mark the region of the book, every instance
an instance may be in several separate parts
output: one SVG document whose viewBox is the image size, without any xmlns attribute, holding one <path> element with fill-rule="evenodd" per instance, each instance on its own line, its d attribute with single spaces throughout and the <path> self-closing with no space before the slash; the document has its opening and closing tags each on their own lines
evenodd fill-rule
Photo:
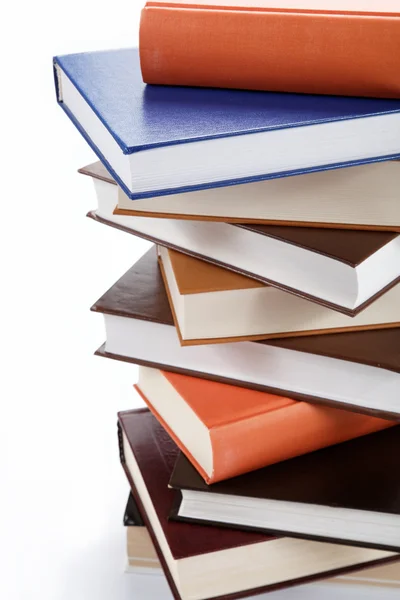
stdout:
<svg viewBox="0 0 400 600">
<path fill-rule="evenodd" d="M 286 538 L 275 538 L 259 533 L 174 522 L 168 519 L 174 500 L 174 491 L 167 487 L 179 450 L 162 427 L 149 411 L 140 409 L 119 414 L 119 443 L 121 460 L 136 500 L 175 598 L 180 599 L 202 600 L 208 598 L 229 598 L 247 596 L 271 589 L 339 573 L 378 562 L 397 558 L 395 553 Z"/>
<path fill-rule="evenodd" d="M 59 104 L 129 197 L 136 199 L 247 182 L 396 158 L 400 157 L 400 100 L 301 95 L 277 93 L 154 86 L 146 86 L 142 80 L 138 50 L 134 48 L 59 56 L 54 59 L 56 91 Z"/>
<path fill-rule="evenodd" d="M 341 169 L 335 169 L 232 186 L 212 188 L 184 194 L 174 194 L 148 199 L 136 200 L 134 204 L 99 161 L 79 169 L 79 173 L 92 177 L 96 193 L 99 198 L 104 195 L 114 208 L 114 214 L 230 222 L 244 222 L 294 226 L 303 226 L 400 231 L 400 208 L 398 200 L 398 182 L 400 175 L 400 161 L 387 161 Z"/>
<path fill-rule="evenodd" d="M 129 494 L 123 517 L 123 525 L 126 527 L 134 527 L 132 528 L 140 527 L 144 527 L 144 522 L 139 509 L 131 492 Z"/>
<path fill-rule="evenodd" d="M 323 406 L 318 406 L 258 391 L 142 366 L 139 370 L 139 380 L 135 387 L 152 412 L 207 483 L 212 484 L 304 454 L 394 426 L 396 422 Z"/>
<path fill-rule="evenodd" d="M 142 13 L 140 27 L 140 55 L 143 78 L 146 83 L 152 84 L 235 88 L 318 94 L 383 97 L 400 98 L 400 84 L 397 58 L 400 54 L 400 12 L 393 2 L 374 3 L 362 1 L 347 2 L 334 0 L 321 3 L 315 0 L 293 1 L 256 0 L 239 2 L 219 1 L 192 2 L 186 0 L 164 1 L 147 1 Z"/>
<path fill-rule="evenodd" d="M 325 580 L 319 583 L 314 583 L 295 588 L 293 588 L 293 596 L 290 596 L 290 600 L 297 600 L 296 590 L 302 590 L 301 594 L 312 594 L 322 593 L 317 586 L 324 585 L 323 595 L 324 599 L 327 593 L 334 594 L 333 598 L 348 598 L 342 592 L 341 586 L 363 586 L 362 590 L 364 594 L 369 590 L 379 594 L 380 600 L 386 590 L 400 590 L 400 561 L 394 562 L 363 569 L 348 574 Z M 123 521 L 127 528 L 127 538 L 131 542 L 130 551 L 128 546 L 128 567 L 126 572 L 150 575 L 162 575 L 162 569 L 149 533 L 140 516 L 140 520 Z M 128 502 L 126 514 L 135 506 L 135 512 L 138 511 L 134 498 L 130 493 Z M 143 562 L 148 560 L 149 555 L 155 558 L 150 564 L 146 571 L 142 566 Z M 280 591 L 269 593 L 268 598 L 272 600 L 281 596 Z M 307 596 L 308 600 L 315 596 Z M 349 595 L 351 590 L 346 590 Z"/>
<path fill-rule="evenodd" d="M 88 212 L 88 216 L 96 221 L 215 264 L 288 292 L 351 316 L 358 314 L 400 280 L 400 235 L 394 232 L 382 231 L 358 231 L 279 226 L 255 224 L 230 224 L 199 221 L 163 219 L 114 215 L 112 205 L 107 205 L 105 198 L 101 198 L 101 203 L 97 211 Z"/>
<path fill-rule="evenodd" d="M 311 539 L 329 541 L 400 552 L 400 502 L 398 468 L 400 445 L 400 428 L 397 426 L 301 456 L 222 482 L 208 486 L 183 454 L 179 456 L 170 483 L 171 487 L 178 490 L 179 501 L 172 512 L 176 517 L 206 523 L 223 524 L 234 527 Z"/>
<path fill-rule="evenodd" d="M 272 287 L 245 276 L 174 250 L 158 245 L 158 254 L 161 271 L 175 325 L 182 345 L 204 344 L 307 335 L 395 327 L 400 325 L 400 283 L 396 285 L 355 317 L 351 317 Z"/>
<path fill-rule="evenodd" d="M 131 492 L 128 498 L 123 520 L 123 523 L 126 529 L 126 539 L 127 561 L 125 572 L 148 575 L 153 574 L 162 575 L 162 569 L 158 557 L 148 531 L 140 514 L 139 510 Z"/>
<path fill-rule="evenodd" d="M 399 421 L 400 410 L 398 389 L 400 382 L 400 328 L 245 342 L 181 347 L 153 248 L 92 306 L 92 310 L 104 315 L 107 340 L 105 345 L 97 351 L 98 355 L 161 369 L 247 387 L 310 402 L 316 402 Z M 153 269 L 153 276 L 149 277 L 149 268 Z"/>
</svg>

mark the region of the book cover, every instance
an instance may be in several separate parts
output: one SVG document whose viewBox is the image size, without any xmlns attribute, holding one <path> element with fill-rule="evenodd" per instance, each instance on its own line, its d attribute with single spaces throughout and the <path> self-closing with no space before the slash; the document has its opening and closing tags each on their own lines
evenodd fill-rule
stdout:
<svg viewBox="0 0 400 600">
<path fill-rule="evenodd" d="M 400 13 L 393 3 L 385 2 L 373 5 L 363 2 L 336 3 L 296 2 L 261 2 L 226 3 L 222 2 L 147 2 L 142 12 L 140 30 L 140 55 L 144 82 L 152 84 L 197 86 L 277 91 L 302 93 L 400 98 L 400 83 L 397 58 L 400 53 Z M 204 31 L 208 31 L 207 44 L 204 43 Z"/>
<path fill-rule="evenodd" d="M 139 510 L 132 494 L 130 492 L 128 499 L 123 518 L 123 522 L 124 526 L 129 527 L 140 527 L 145 526 Z"/>
<path fill-rule="evenodd" d="M 123 318 L 123 349 L 115 351 L 110 343 L 97 350 L 99 355 L 165 370 L 251 388 L 310 402 L 320 402 L 324 404 L 391 419 L 399 419 L 398 411 L 385 405 L 386 396 L 397 389 L 397 376 L 400 372 L 400 328 L 382 330 L 311 336 L 208 346 L 181 347 L 175 331 L 174 322 L 157 262 L 156 252 L 154 247 L 93 305 L 92 310 L 111 317 Z M 262 373 L 268 371 L 269 361 L 263 360 L 259 352 L 264 347 L 269 350 L 275 348 L 293 351 L 301 358 L 318 356 L 336 359 L 344 366 L 354 363 L 373 368 L 373 373 L 381 372 L 391 380 L 386 384 L 382 382 L 372 389 L 372 381 L 369 387 L 374 400 L 373 405 L 360 405 L 356 399 L 346 393 L 339 398 L 331 399 L 329 395 L 313 395 L 303 390 L 292 388 L 290 392 L 285 381 L 288 373 L 274 370 L 275 378 L 273 384 L 263 380 L 257 368 L 262 364 Z M 128 332 L 130 321 L 146 326 L 151 324 L 156 340 L 153 345 L 151 336 L 147 334 L 146 340 L 131 351 L 125 347 L 130 338 Z M 336 379 L 328 388 L 334 387 L 335 382 L 346 384 L 346 379 Z M 279 388 L 277 374 L 286 375 Z M 363 368 L 362 381 L 366 381 L 367 374 Z M 314 380 L 317 366 L 313 367 Z"/>
<path fill-rule="evenodd" d="M 274 582 L 261 588 L 251 589 L 252 573 L 247 574 L 247 591 L 238 592 L 233 589 L 225 597 L 231 599 L 246 596 L 303 582 L 329 575 L 334 575 L 383 561 L 391 561 L 394 557 L 393 553 L 362 549 L 342 547 L 339 555 L 336 551 L 336 547 L 324 544 L 309 545 L 307 541 L 302 542 L 273 537 L 263 534 L 232 529 L 221 529 L 209 526 L 178 523 L 170 520 L 169 515 L 174 502 L 174 491 L 168 485 L 179 450 L 158 422 L 147 409 L 119 413 L 119 444 L 121 461 L 131 486 L 134 496 L 154 544 L 174 596 L 177 600 L 181 597 L 160 545 L 160 531 L 164 536 L 173 557 L 177 560 L 184 560 L 207 554 L 226 552 L 236 548 L 248 548 L 250 556 L 257 545 L 261 544 L 265 554 L 269 554 L 268 545 L 276 543 L 276 557 L 271 553 L 271 561 L 277 562 L 276 568 L 281 571 L 284 563 L 284 581 L 278 581 L 281 574 L 271 569 L 270 577 Z M 127 445 L 134 456 L 152 504 L 151 513 L 145 511 L 141 497 L 143 490 L 139 492 L 126 461 L 126 451 Z M 300 559 L 300 552 L 306 553 L 311 552 L 316 560 L 305 564 Z M 292 557 L 287 553 L 286 562 L 284 558 L 284 550 L 277 547 L 287 545 L 292 547 Z M 246 568 L 237 564 L 236 569 L 241 570 Z M 207 576 L 204 572 L 202 583 Z M 297 579 L 292 576 L 297 573 Z M 303 575 L 299 575 L 304 568 Z"/>
<path fill-rule="evenodd" d="M 354 318 L 349 317 L 321 306 L 317 306 L 295 296 L 282 292 L 253 279 L 175 250 L 159 247 L 158 251 L 160 267 L 175 325 L 182 345 L 191 345 L 292 337 L 394 327 L 399 326 L 400 312 L 396 309 L 399 305 L 397 294 L 398 284 Z M 189 327 L 193 333 L 187 333 Z"/>
<path fill-rule="evenodd" d="M 136 199 L 241 183 L 396 158 L 400 157 L 400 145 L 396 134 L 400 101 L 392 100 L 242 91 L 186 87 L 146 86 L 142 80 L 138 49 L 126 49 L 83 53 L 54 57 L 57 99 L 65 112 L 128 196 Z M 273 162 L 275 154 L 260 152 L 257 134 L 277 137 L 283 131 L 302 140 L 301 154 L 296 149 L 298 143 L 285 143 L 286 151 L 277 164 Z M 335 145 L 334 153 L 321 157 L 321 146 L 316 152 L 317 128 L 324 126 L 342 130 L 345 123 L 353 132 L 339 134 L 348 142 Z M 181 170 L 182 179 L 176 180 L 168 164 L 156 159 L 149 166 L 147 157 L 166 148 L 178 163 L 190 162 L 190 168 Z M 202 143 L 208 141 L 215 149 L 215 165 L 206 160 L 210 173 L 190 175 L 190 169 L 199 163 Z M 243 153 L 238 168 L 221 161 L 222 154 L 215 148 L 228 138 L 230 145 Z M 377 120 L 388 122 L 384 134 L 380 126 L 379 148 L 376 134 L 371 134 Z M 368 130 L 361 150 L 353 128 L 364 130 L 364 125 Z M 250 154 L 238 149 L 245 137 L 252 150 Z M 154 180 L 156 174 L 164 183 L 158 186 Z M 215 176 L 214 167 L 225 174 Z M 257 156 L 261 162 L 254 173 Z M 69 107 L 66 101 L 67 91 L 70 96 Z M 332 148 L 332 134 L 327 133 Z M 304 142 L 309 151 L 306 156 Z M 251 164 L 243 163 L 251 158 Z"/>
<path fill-rule="evenodd" d="M 146 239 L 154 243 L 212 263 L 292 294 L 352 317 L 360 313 L 400 281 L 396 256 L 399 251 L 399 236 L 396 232 L 336 230 L 243 224 L 230 224 L 171 220 L 136 217 L 126 217 L 105 213 L 101 210 L 88 212 L 87 216 L 97 222 Z M 258 262 L 261 252 L 266 250 L 263 246 L 263 236 L 268 246 L 274 246 L 275 252 L 265 254 L 268 259 Z M 368 280 L 366 268 L 372 267 L 366 262 L 373 257 L 375 265 L 374 279 Z M 343 276 L 347 281 L 347 285 L 339 287 L 333 274 Z M 358 293 L 361 288 L 370 297 L 358 303 Z M 254 251 L 252 241 L 262 250 Z M 301 266 L 293 267 L 295 261 L 301 261 Z M 327 261 L 322 269 L 321 256 Z M 389 258 L 384 261 L 382 253 Z M 279 242 L 279 251 L 274 243 Z M 362 264 L 365 269 L 356 269 Z M 278 256 L 281 261 L 278 269 Z M 319 275 L 314 272 L 318 267 Z M 241 230 L 246 232 L 242 237 Z M 239 245 L 244 249 L 240 252 Z M 310 267 L 312 262 L 315 268 Z"/>
<path fill-rule="evenodd" d="M 282 338 L 274 340 L 260 340 L 252 343 L 267 345 L 344 360 L 386 369 L 400 373 L 400 328 L 391 328 L 386 330 L 359 332 L 351 332 L 344 334 L 305 336 L 294 338 Z M 156 251 L 153 247 L 114 285 L 92 306 L 91 311 L 139 319 L 143 319 L 167 325 L 174 325 L 164 286 L 157 262 Z"/>
<path fill-rule="evenodd" d="M 400 587 L 400 563 L 399 560 L 368 568 L 367 568 L 323 581 L 326 585 L 325 591 L 327 591 L 338 584 L 356 586 L 362 585 L 367 586 L 371 589 L 382 594 L 386 588 L 391 588 L 394 590 Z M 129 565 L 133 572 L 142 571 L 142 566 L 143 560 L 147 561 L 150 555 L 153 560 L 150 571 L 158 573 L 161 568 L 153 544 L 142 519 L 140 517 L 141 523 L 133 522 L 139 510 L 132 494 L 130 494 L 127 506 L 127 512 L 130 516 L 128 527 L 134 530 L 130 538 L 128 533 L 128 553 Z M 135 552 L 132 556 L 129 553 L 129 541 L 133 539 L 137 542 L 142 542 L 140 545 L 136 543 L 134 548 Z M 146 534 L 138 535 L 137 530 L 144 530 Z M 364 587 L 363 590 L 368 589 Z"/>
<path fill-rule="evenodd" d="M 203 478 L 208 485 L 221 481 L 361 436 L 394 426 L 395 422 L 322 406 L 318 406 L 250 389 L 164 371 L 141 368 L 139 375 L 139 382 L 135 387 L 150 409 Z"/>
<path fill-rule="evenodd" d="M 246 530 L 256 530 L 271 534 L 283 534 L 321 540 L 331 540 L 344 544 L 351 544 L 396 551 L 400 551 L 400 536 L 396 543 L 373 542 L 362 533 L 359 539 L 349 531 L 343 529 L 342 516 L 355 520 L 360 519 L 367 531 L 369 521 L 374 514 L 383 519 L 382 528 L 388 527 L 385 523 L 385 516 L 394 516 L 397 528 L 400 521 L 400 500 L 398 470 L 400 443 L 400 428 L 397 426 L 304 455 L 225 481 L 208 486 L 182 453 L 178 459 L 169 485 L 177 490 L 193 490 L 199 492 L 199 498 L 204 494 L 215 494 L 216 498 L 229 498 L 232 503 L 250 498 L 284 503 L 289 514 L 291 509 L 300 515 L 303 506 L 313 508 L 315 520 L 319 518 L 318 507 L 332 507 L 331 517 L 336 524 L 335 534 L 320 528 L 318 534 L 307 531 L 310 522 L 305 515 L 300 523 L 301 533 L 284 525 L 277 519 L 280 525 L 265 527 L 224 520 L 220 513 L 214 524 L 224 524 Z M 173 514 L 179 516 L 179 501 Z M 338 514 L 336 520 L 334 516 L 336 510 Z"/>
</svg>

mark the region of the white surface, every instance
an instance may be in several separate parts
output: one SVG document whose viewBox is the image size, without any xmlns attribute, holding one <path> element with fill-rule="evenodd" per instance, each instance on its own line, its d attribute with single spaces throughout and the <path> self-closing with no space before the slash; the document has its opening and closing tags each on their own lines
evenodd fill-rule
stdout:
<svg viewBox="0 0 400 600">
<path fill-rule="evenodd" d="M 161 600 L 158 591 L 125 574 L 125 536 L 121 524 L 128 488 L 118 460 L 116 432 L 116 412 L 140 404 L 132 388 L 137 373 L 134 367 L 93 357 L 93 352 L 104 339 L 103 319 L 89 312 L 90 306 L 140 255 L 150 244 L 94 224 L 84 216 L 96 203 L 91 180 L 78 175 L 75 170 L 96 158 L 56 103 L 52 70 L 52 55 L 135 44 L 140 3 L 115 0 L 112 5 L 92 0 L 71 0 L 64 6 L 41 0 L 34 3 L 25 2 L 3 6 L 1 45 L 2 79 L 2 211 L 0 243 L 2 260 L 1 295 L 0 546 L 0 599 L 11 600 Z M 26 90 L 35 90 L 28 99 Z"/>
<path fill-rule="evenodd" d="M 0 598 L 11 600 L 171 600 L 162 578 L 150 586 L 148 580 L 125 575 L 125 535 L 120 524 L 128 490 L 118 462 L 115 427 L 117 410 L 133 407 L 139 403 L 131 388 L 137 372 L 134 367 L 93 357 L 92 352 L 104 339 L 102 318 L 89 313 L 89 307 L 139 256 L 149 245 L 142 241 L 96 225 L 83 216 L 95 205 L 91 181 L 75 174 L 76 169 L 96 159 L 56 103 L 50 58 L 57 54 L 132 45 L 135 41 L 140 3 L 116 0 L 111 4 L 95 0 L 70 0 L 67 5 L 56 5 L 48 0 L 34 2 L 8 3 L 3 8 L 1 43 L 2 93 L 2 211 L 0 245 L 2 254 L 0 476 Z M 307 594 L 299 587 L 294 594 L 286 593 L 281 599 L 322 600 L 322 596 Z M 370 596 L 358 594 L 356 599 L 381 600 L 383 596 L 378 591 Z M 389 600 L 399 597 L 396 589 Z"/>
<path fill-rule="evenodd" d="M 310 585 L 299 586 L 283 590 L 260 595 L 253 597 L 252 600 L 398 600 L 399 590 L 394 588 L 381 588 L 372 586 L 337 584 L 328 586 L 321 582 Z M 140 575 L 129 575 L 130 579 L 135 579 L 135 590 L 138 595 L 134 597 L 134 600 L 140 599 L 153 600 L 173 600 L 171 594 L 168 589 L 164 578 L 156 576 Z"/>
</svg>

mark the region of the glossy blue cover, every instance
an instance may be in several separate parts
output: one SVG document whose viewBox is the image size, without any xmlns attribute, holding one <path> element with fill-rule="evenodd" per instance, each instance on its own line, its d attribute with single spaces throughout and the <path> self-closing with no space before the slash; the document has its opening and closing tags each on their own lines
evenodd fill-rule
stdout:
<svg viewBox="0 0 400 600">
<path fill-rule="evenodd" d="M 228 90 L 145 85 L 142 81 L 138 49 L 116 50 L 76 54 L 58 57 L 54 60 L 70 79 L 114 138 L 125 155 L 157 147 L 293 127 L 400 112 L 400 100 L 392 100 Z M 234 180 L 142 194 L 133 194 L 119 179 L 98 148 L 94 146 L 79 123 L 61 102 L 64 109 L 130 198 L 141 198 L 209 187 L 213 187 L 296 174 L 306 170 Z M 309 170 L 326 169 L 400 157 L 390 156 L 318 167 Z"/>
</svg>

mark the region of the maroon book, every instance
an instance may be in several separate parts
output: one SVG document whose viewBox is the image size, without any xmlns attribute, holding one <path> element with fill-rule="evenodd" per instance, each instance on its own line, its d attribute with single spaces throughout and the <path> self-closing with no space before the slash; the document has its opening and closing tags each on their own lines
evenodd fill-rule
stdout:
<svg viewBox="0 0 400 600">
<path fill-rule="evenodd" d="M 213 598 L 236 598 L 250 596 L 268 590 L 284 587 L 357 569 L 384 561 L 394 559 L 397 555 L 388 552 L 322 543 L 299 539 L 268 536 L 260 533 L 171 521 L 168 516 L 173 509 L 175 494 L 168 486 L 179 451 L 177 447 L 162 427 L 147 409 L 141 409 L 119 413 L 119 443 L 121 460 L 139 508 L 150 533 L 174 596 L 178 600 L 203 600 Z"/>
</svg>

